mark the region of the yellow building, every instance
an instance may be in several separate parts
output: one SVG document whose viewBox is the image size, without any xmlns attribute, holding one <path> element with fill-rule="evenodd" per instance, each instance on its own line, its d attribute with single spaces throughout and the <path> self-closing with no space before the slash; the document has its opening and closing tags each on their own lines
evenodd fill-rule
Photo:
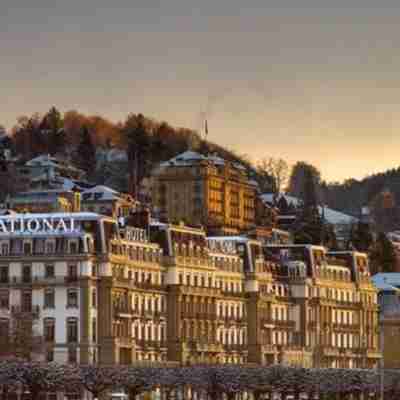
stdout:
<svg viewBox="0 0 400 400">
<path fill-rule="evenodd" d="M 21 192 L 14 195 L 8 202 L 8 207 L 18 213 L 45 213 L 68 212 L 79 212 L 80 210 L 81 200 L 80 193 L 70 190 L 58 190 L 54 189 L 50 190 L 37 191 L 33 190 L 25 192 Z"/>
<path fill-rule="evenodd" d="M 162 219 L 166 219 L 173 223 L 183 221 L 190 226 L 204 226 L 210 234 L 233 234 L 253 228 L 256 224 L 256 184 L 248 179 L 245 169 L 241 165 L 228 162 L 216 156 L 204 156 L 195 152 L 188 151 L 162 164 L 154 174 L 154 182 L 152 195 L 154 207 Z"/>
</svg>

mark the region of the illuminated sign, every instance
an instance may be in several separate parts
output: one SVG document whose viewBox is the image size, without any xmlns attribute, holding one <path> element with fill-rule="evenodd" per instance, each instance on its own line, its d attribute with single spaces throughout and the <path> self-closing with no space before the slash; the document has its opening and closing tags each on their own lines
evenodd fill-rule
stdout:
<svg viewBox="0 0 400 400">
<path fill-rule="evenodd" d="M 49 218 L 29 217 L 8 217 L 10 218 L 0 219 L 0 235 L 19 234 L 53 233 L 71 233 L 76 231 L 75 222 L 73 218 L 47 217 Z"/>
<path fill-rule="evenodd" d="M 138 228 L 130 227 L 126 227 L 124 230 L 124 234 L 125 239 L 129 241 L 146 242 L 148 241 L 146 230 Z"/>
</svg>

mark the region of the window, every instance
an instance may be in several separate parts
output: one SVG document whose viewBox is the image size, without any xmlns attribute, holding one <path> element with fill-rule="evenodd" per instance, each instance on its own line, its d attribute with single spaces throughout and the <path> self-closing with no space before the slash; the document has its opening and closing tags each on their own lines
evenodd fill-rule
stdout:
<svg viewBox="0 0 400 400">
<path fill-rule="evenodd" d="M 3 345 L 8 345 L 10 329 L 10 323 L 8 319 L 1 319 L 0 322 L 0 344 Z"/>
<path fill-rule="evenodd" d="M 9 270 L 8 266 L 3 266 L 1 267 L 0 268 L 0 283 L 8 283 L 9 281 Z"/>
<path fill-rule="evenodd" d="M 68 266 L 68 278 L 71 280 L 76 280 L 78 275 L 77 270 L 77 266 L 76 264 L 72 264 Z"/>
<path fill-rule="evenodd" d="M 55 322 L 53 318 L 47 318 L 45 319 L 44 320 L 44 338 L 46 342 L 51 342 L 51 343 L 55 341 Z"/>
<path fill-rule="evenodd" d="M 24 242 L 23 247 L 23 253 L 26 254 L 30 254 L 32 253 L 31 249 L 32 251 L 32 246 L 30 242 Z"/>
<path fill-rule="evenodd" d="M 92 289 L 92 307 L 95 308 L 97 307 L 97 294 L 96 289 Z"/>
<path fill-rule="evenodd" d="M 21 303 L 22 307 L 21 307 L 23 312 L 31 312 L 32 310 L 32 292 L 30 291 L 26 291 L 22 293 L 22 301 Z"/>
<path fill-rule="evenodd" d="M 8 309 L 9 307 L 9 291 L 7 290 L 2 290 L 4 291 L 0 291 L 0 308 L 3 309 Z"/>
<path fill-rule="evenodd" d="M 50 264 L 47 264 L 45 267 L 45 277 L 48 278 L 53 278 L 55 274 L 54 265 Z"/>
<path fill-rule="evenodd" d="M 74 343 L 78 341 L 78 322 L 76 318 L 68 318 L 67 321 L 67 341 L 70 343 Z"/>
<path fill-rule="evenodd" d="M 32 280 L 31 270 L 31 266 L 29 265 L 24 265 L 22 268 L 22 279 L 24 283 L 30 283 Z"/>
<path fill-rule="evenodd" d="M 50 289 L 46 289 L 48 290 L 45 290 L 44 299 L 44 307 L 47 308 L 54 308 L 55 306 L 55 294 L 54 290 Z"/>
<path fill-rule="evenodd" d="M 68 289 L 67 292 L 67 307 L 78 307 L 78 293 L 76 289 Z"/>
<path fill-rule="evenodd" d="M 95 344 L 97 340 L 97 323 L 96 318 L 93 318 L 92 321 L 92 340 Z"/>
<path fill-rule="evenodd" d="M 78 247 L 76 242 L 71 242 L 70 245 L 70 253 L 72 254 L 76 254 L 78 251 Z"/>
<path fill-rule="evenodd" d="M 7 243 L 3 243 L 1 246 L 1 254 L 4 255 L 8 255 L 9 251 L 9 247 Z"/>
<path fill-rule="evenodd" d="M 46 354 L 46 361 L 49 362 L 53 362 L 54 360 L 54 351 L 52 350 L 48 350 Z"/>
</svg>

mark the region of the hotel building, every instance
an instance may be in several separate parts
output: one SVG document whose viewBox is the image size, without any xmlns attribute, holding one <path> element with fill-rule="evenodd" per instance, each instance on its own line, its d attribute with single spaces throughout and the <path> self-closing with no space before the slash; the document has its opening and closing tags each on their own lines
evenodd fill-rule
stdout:
<svg viewBox="0 0 400 400">
<path fill-rule="evenodd" d="M 14 313 L 21 312 L 34 317 L 35 327 L 43 337 L 45 346 L 44 356 L 48 361 L 114 364 L 127 364 L 139 361 L 190 363 L 252 363 L 265 364 L 280 363 L 294 365 L 333 367 L 374 367 L 379 359 L 377 332 L 377 303 L 376 292 L 369 279 L 368 262 L 365 254 L 350 252 L 328 254 L 322 246 L 266 245 L 255 239 L 240 236 L 208 237 L 203 229 L 155 222 L 142 229 L 128 226 L 120 229 L 117 219 L 89 212 L 74 213 L 26 214 L 0 217 L 0 331 L 5 333 L 12 326 Z"/>
<path fill-rule="evenodd" d="M 167 219 L 172 222 L 178 222 L 183 221 L 190 226 L 204 226 L 210 234 L 234 234 L 254 228 L 256 224 L 256 194 L 257 184 L 249 180 L 245 168 L 236 163 L 231 163 L 216 156 L 206 156 L 192 151 L 188 151 L 162 164 L 153 175 L 154 182 L 152 196 L 154 207 L 162 219 Z"/>
</svg>

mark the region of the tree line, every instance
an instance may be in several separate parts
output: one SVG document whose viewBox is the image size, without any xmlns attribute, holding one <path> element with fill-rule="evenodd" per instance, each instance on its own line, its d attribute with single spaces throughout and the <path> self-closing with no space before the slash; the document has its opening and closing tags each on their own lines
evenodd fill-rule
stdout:
<svg viewBox="0 0 400 400">
<path fill-rule="evenodd" d="M 176 397 L 179 392 L 182 399 L 237 400 L 244 394 L 253 395 L 255 400 L 272 399 L 278 394 L 281 400 L 320 399 L 333 399 L 378 398 L 382 390 L 386 399 L 396 399 L 400 394 L 400 372 L 396 370 L 385 370 L 382 382 L 379 371 L 362 369 L 311 369 L 279 365 L 267 366 L 223 365 L 165 366 L 158 364 L 151 366 L 129 365 L 110 366 L 88 365 L 63 365 L 54 363 L 22 362 L 15 360 L 0 361 L 0 380 L 2 400 L 7 400 L 17 391 L 29 392 L 30 400 L 37 400 L 45 393 L 65 392 L 66 396 L 81 395 L 82 391 L 88 392 L 96 399 L 110 393 L 124 391 L 130 400 L 137 400 L 138 396 L 159 389 L 164 399 L 168 400 Z"/>
<path fill-rule="evenodd" d="M 107 181 L 118 190 L 129 191 L 149 174 L 153 167 L 189 149 L 205 153 L 216 153 L 221 157 L 234 162 L 240 162 L 252 173 L 256 175 L 256 170 L 246 157 L 224 147 L 205 139 L 200 133 L 190 129 L 173 127 L 165 121 L 161 122 L 138 113 L 130 113 L 124 121 L 115 123 L 101 116 L 88 116 L 76 111 L 68 111 L 63 114 L 54 106 L 44 115 L 37 113 L 28 116 L 19 117 L 16 124 L 11 130 L 12 147 L 13 151 L 23 162 L 42 154 L 47 154 L 60 157 L 72 162 L 86 172 L 90 181 L 103 184 Z M 127 162 L 121 164 L 115 169 L 110 165 L 98 165 L 96 158 L 96 151 L 111 149 L 121 150 L 127 154 Z M 114 175 L 110 179 L 108 175 Z"/>
</svg>

